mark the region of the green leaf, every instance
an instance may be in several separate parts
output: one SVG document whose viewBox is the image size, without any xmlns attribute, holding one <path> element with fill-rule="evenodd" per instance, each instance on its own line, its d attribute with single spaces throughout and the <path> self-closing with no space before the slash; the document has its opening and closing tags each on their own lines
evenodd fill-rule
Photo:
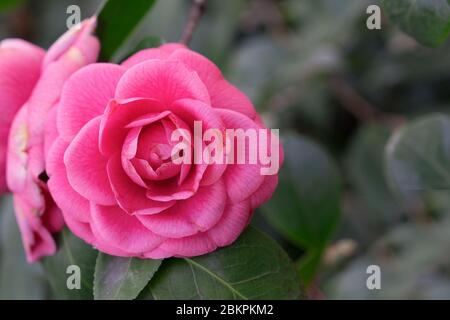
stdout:
<svg viewBox="0 0 450 320">
<path fill-rule="evenodd" d="M 294 266 L 285 252 L 281 249 L 277 243 L 256 229 L 249 227 L 234 244 L 203 256 L 191 258 L 165 260 L 157 273 L 148 286 L 142 293 L 140 298 L 147 299 L 293 299 L 298 299 L 301 294 L 301 286 Z"/>
<path fill-rule="evenodd" d="M 24 0 L 1 0 L 0 3 L 0 11 L 4 11 L 12 9 L 22 4 L 23 4 Z"/>
<path fill-rule="evenodd" d="M 321 264 L 323 251 L 321 250 L 310 250 L 299 260 L 297 264 L 298 270 L 300 277 L 305 284 L 309 284 L 314 278 Z"/>
<path fill-rule="evenodd" d="M 44 258 L 42 263 L 55 293 L 57 299 L 93 299 L 93 284 L 96 256 L 97 258 L 97 251 L 83 241 L 72 234 L 68 229 L 64 229 L 61 233 L 59 239 L 59 251 L 53 256 Z M 67 268 L 72 265 L 79 266 L 81 273 L 81 289 L 68 289 L 67 284 L 67 280 L 71 274 L 67 274 Z"/>
<path fill-rule="evenodd" d="M 417 205 L 417 201 L 426 200 L 426 197 L 436 192 L 450 194 L 450 118 L 442 114 L 433 114 L 419 119 L 404 127 L 391 137 L 386 149 L 386 172 L 393 190 L 408 204 L 413 205 Z"/>
<path fill-rule="evenodd" d="M 382 0 L 382 5 L 386 13 L 394 23 L 398 25 L 400 29 L 413 37 L 423 45 L 433 47 L 440 45 L 447 39 L 450 32 L 450 6 L 447 0 Z"/>
<path fill-rule="evenodd" d="M 110 256 L 99 252 L 97 259 L 95 270 L 94 285 L 94 298 L 97 300 L 130 300 L 135 299 L 142 290 L 148 283 L 158 269 L 161 264 L 161 260 L 141 259 Z"/>
<path fill-rule="evenodd" d="M 262 209 L 267 220 L 284 236 L 294 244 L 307 249 L 319 250 L 323 248 L 330 239 L 337 225 L 341 211 L 341 183 L 339 174 L 335 165 L 328 155 L 316 144 L 308 139 L 292 134 L 285 137 L 283 142 L 285 153 L 285 161 L 280 173 L 277 190 L 272 198 Z"/>
<path fill-rule="evenodd" d="M 102 9 L 98 17 L 98 23 L 97 32 L 101 45 L 100 59 L 103 61 L 108 61 L 112 59 L 117 50 L 123 43 L 137 25 L 152 7 L 157 0 L 133 0 L 131 5 L 129 0 L 107 0 Z"/>
</svg>

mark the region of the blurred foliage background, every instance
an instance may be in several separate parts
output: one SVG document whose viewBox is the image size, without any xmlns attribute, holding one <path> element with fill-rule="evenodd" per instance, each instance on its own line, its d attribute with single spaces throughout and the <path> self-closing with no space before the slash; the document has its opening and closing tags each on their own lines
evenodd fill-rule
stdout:
<svg viewBox="0 0 450 320">
<path fill-rule="evenodd" d="M 248 95 L 269 126 L 281 129 L 287 159 L 280 175 L 280 185 L 272 200 L 256 212 L 253 223 L 279 241 L 296 263 L 311 298 L 348 299 L 450 298 L 450 246 L 449 189 L 450 125 L 446 117 L 450 101 L 450 59 L 448 43 L 432 49 L 423 46 L 401 31 L 383 14 L 382 30 L 367 30 L 367 5 L 379 3 L 374 0 L 210 0 L 190 46 L 216 63 L 228 79 Z M 73 3 L 80 6 L 83 18 L 94 14 L 101 1 L 91 0 L 1 0 L 0 38 L 21 37 L 47 48 L 66 28 L 66 8 Z M 51 295 L 40 265 L 26 265 L 9 199 L 2 201 L 0 231 L 0 298 L 47 298 Z M 169 42 L 179 40 L 191 2 L 179 0 L 160 0 L 113 59 L 118 62 L 145 37 L 158 36 Z M 382 276 L 382 290 L 367 290 L 367 266 L 380 265 Z M 405 194 L 402 181 L 414 182 L 416 192 Z M 411 152 L 411 143 L 417 146 L 419 152 Z M 434 166 L 436 174 L 428 169 Z"/>
</svg>

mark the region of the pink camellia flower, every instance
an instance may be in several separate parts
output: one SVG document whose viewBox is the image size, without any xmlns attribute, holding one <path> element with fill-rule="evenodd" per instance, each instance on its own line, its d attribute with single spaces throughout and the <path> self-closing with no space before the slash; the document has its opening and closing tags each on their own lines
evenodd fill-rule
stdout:
<svg viewBox="0 0 450 320">
<path fill-rule="evenodd" d="M 40 66 L 41 74 L 30 97 L 17 114 L 13 122 L 9 136 L 7 155 L 7 182 L 9 189 L 13 192 L 16 217 L 21 233 L 28 261 L 33 263 L 43 256 L 53 255 L 57 247 L 51 234 L 61 230 L 64 224 L 61 212 L 52 199 L 48 191 L 45 167 L 45 155 L 49 148 L 45 144 L 45 137 L 55 134 L 47 127 L 46 123 L 56 116 L 56 111 L 64 83 L 76 71 L 86 65 L 96 61 L 99 51 L 99 42 L 92 34 L 95 27 L 96 19 L 92 18 L 66 32 L 46 53 Z"/>
<path fill-rule="evenodd" d="M 0 123 L 0 194 L 7 191 L 6 180 L 6 153 L 9 130 L 14 117 L 20 108 L 28 99 L 41 73 L 41 65 L 45 53 L 42 49 L 22 40 L 16 39 L 7 39 L 0 42 L 0 110 L 1 114 Z"/>
<path fill-rule="evenodd" d="M 178 44 L 167 44 L 157 48 L 140 51 L 120 65 L 110 64 L 93 64 L 82 69 L 72 76 L 64 87 L 55 122 L 48 127 L 59 134 L 51 147 L 48 158 L 49 189 L 57 204 L 62 210 L 66 224 L 78 236 L 102 251 L 112 255 L 148 258 L 183 257 L 201 255 L 232 243 L 249 223 L 253 209 L 269 199 L 277 185 L 277 175 L 261 175 L 261 164 L 200 164 L 174 163 L 171 156 L 174 145 L 170 135 L 177 129 L 193 131 L 194 121 L 201 121 L 203 129 L 213 129 L 223 132 L 229 128 L 262 129 L 262 123 L 247 97 L 224 79 L 219 69 L 205 57 Z"/>
</svg>

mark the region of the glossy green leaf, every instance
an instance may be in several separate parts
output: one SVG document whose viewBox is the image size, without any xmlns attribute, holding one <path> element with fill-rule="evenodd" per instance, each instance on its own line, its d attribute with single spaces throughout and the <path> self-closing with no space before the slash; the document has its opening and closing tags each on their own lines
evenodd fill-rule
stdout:
<svg viewBox="0 0 450 320">
<path fill-rule="evenodd" d="M 108 61 L 112 59 L 117 50 L 152 7 L 157 0 L 133 0 L 131 5 L 130 0 L 106 0 L 106 1 L 98 17 L 97 35 L 101 43 L 101 48 L 100 59 L 103 61 Z"/>
<path fill-rule="evenodd" d="M 310 250 L 298 261 L 297 266 L 300 277 L 305 284 L 310 284 L 314 278 L 321 264 L 323 251 L 321 249 L 317 250 Z"/>
<path fill-rule="evenodd" d="M 24 0 L 1 0 L 0 3 L 0 11 L 4 11 L 9 10 L 18 6 L 22 4 L 23 4 Z"/>
<path fill-rule="evenodd" d="M 444 192 L 450 197 L 450 117 L 442 114 L 434 114 L 419 119 L 400 129 L 396 134 L 392 136 L 386 149 L 386 173 L 392 187 L 401 197 L 407 204 L 416 205 L 418 200 L 425 200 L 428 195 L 437 192 L 441 193 Z"/>
<path fill-rule="evenodd" d="M 110 256 L 99 252 L 96 263 L 94 282 L 94 298 L 97 300 L 128 300 L 135 299 L 142 290 L 148 283 L 158 269 L 161 264 L 161 260 L 143 259 Z"/>
<path fill-rule="evenodd" d="M 98 253 L 92 247 L 72 234 L 68 229 L 64 229 L 59 236 L 58 243 L 59 247 L 58 251 L 54 256 L 46 257 L 42 262 L 48 278 L 54 290 L 55 298 L 60 299 L 93 299 L 93 283 L 96 257 Z M 81 289 L 69 289 L 66 282 L 72 273 L 68 273 L 68 267 L 73 265 L 79 267 L 81 274 Z"/>
<path fill-rule="evenodd" d="M 301 286 L 293 264 L 287 255 L 277 243 L 256 229 L 249 227 L 234 244 L 216 251 L 210 254 L 198 257 L 181 259 L 165 259 L 157 273 L 140 296 L 143 299 L 290 299 L 298 299 L 301 295 Z"/>
<path fill-rule="evenodd" d="M 405 32 L 413 37 L 423 45 L 434 47 L 440 45 L 448 38 L 450 31 L 450 6 L 447 0 L 382 0 L 381 2 L 385 12 L 396 25 Z"/>
<path fill-rule="evenodd" d="M 280 173 L 278 187 L 273 197 L 263 208 L 264 215 L 272 225 L 291 242 L 303 248 L 318 250 L 324 247 L 334 232 L 341 213 L 341 183 L 339 174 L 335 165 L 329 156 L 316 144 L 310 140 L 300 136 L 291 134 L 283 138 L 283 142 L 285 154 L 285 161 Z"/>
</svg>

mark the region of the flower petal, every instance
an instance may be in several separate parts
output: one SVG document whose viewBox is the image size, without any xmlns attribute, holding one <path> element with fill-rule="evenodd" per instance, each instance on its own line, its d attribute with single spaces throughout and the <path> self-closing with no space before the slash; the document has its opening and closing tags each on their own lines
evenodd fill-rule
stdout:
<svg viewBox="0 0 450 320">
<path fill-rule="evenodd" d="M 126 126 L 146 114 L 156 112 L 164 109 L 158 101 L 151 99 L 130 99 L 121 101 L 111 100 L 106 108 L 104 116 L 101 121 L 99 147 L 101 151 L 105 156 L 109 156 L 121 150 L 125 138 L 129 130 Z"/>
<path fill-rule="evenodd" d="M 156 59 L 163 60 L 167 58 L 174 51 L 185 47 L 184 45 L 177 43 L 168 43 L 156 48 L 151 48 L 142 50 L 136 53 L 129 58 L 124 61 L 121 65 L 126 68 L 130 68 L 135 65 L 150 59 Z"/>
<path fill-rule="evenodd" d="M 203 83 L 195 72 L 187 70 L 185 66 L 178 62 L 168 62 L 161 60 L 149 60 L 134 66 L 125 73 L 117 85 L 116 95 L 116 99 L 141 98 L 148 98 L 155 99 L 166 106 L 177 100 L 185 98 L 195 99 L 210 104 L 209 94 Z"/>
<path fill-rule="evenodd" d="M 88 121 L 104 113 L 108 102 L 113 98 L 116 86 L 119 80 L 126 70 L 114 64 L 99 63 L 90 65 L 76 72 L 66 83 L 62 92 L 60 102 L 58 108 L 58 129 L 62 137 L 67 141 L 71 141 L 74 137 Z"/>
<path fill-rule="evenodd" d="M 258 190 L 264 180 L 265 176 L 261 175 L 261 166 L 258 164 L 250 164 L 248 160 L 249 148 L 254 146 L 249 146 L 250 142 L 245 144 L 245 150 L 237 150 L 236 138 L 235 141 L 235 157 L 237 152 L 245 152 L 246 158 L 246 162 L 243 164 L 238 164 L 235 158 L 234 160 L 234 164 L 229 164 L 224 175 L 225 182 L 227 186 L 228 194 L 230 199 L 233 203 L 237 203 L 248 198 Z M 260 128 L 257 124 L 247 117 L 239 113 L 230 110 L 222 109 L 216 109 L 216 112 L 220 115 L 226 126 L 226 127 L 231 129 L 256 130 L 256 137 L 258 137 L 258 131 Z"/>
<path fill-rule="evenodd" d="M 278 175 L 268 175 L 270 176 L 266 176 L 263 182 L 260 187 L 250 198 L 251 208 L 255 209 L 259 207 L 270 199 L 275 191 L 276 188 L 278 183 Z"/>
<path fill-rule="evenodd" d="M 97 117 L 86 124 L 70 144 L 65 153 L 64 158 L 64 162 L 66 166 L 68 181 L 75 191 L 87 199 L 103 205 L 114 205 L 116 201 L 110 185 L 106 169 L 107 165 L 107 159 L 101 155 L 98 149 L 98 138 L 101 118 Z"/>
<path fill-rule="evenodd" d="M 146 190 L 140 186 L 136 185 L 125 173 L 122 167 L 120 156 L 119 153 L 110 159 L 107 166 L 107 170 L 111 185 L 117 201 L 123 210 L 130 214 L 150 214 L 150 215 L 158 213 L 174 205 L 174 202 L 160 202 L 151 200 L 146 197 Z"/>
<path fill-rule="evenodd" d="M 250 100 L 240 91 L 228 82 L 224 78 L 219 68 L 212 62 L 205 57 L 189 49 L 181 49 L 176 51 L 169 57 L 168 61 L 177 61 L 181 62 L 189 69 L 196 72 L 207 88 L 211 99 L 211 106 L 215 108 L 221 108 L 233 110 L 241 113 L 252 119 L 256 116 L 256 112 Z"/>
<path fill-rule="evenodd" d="M 226 196 L 225 183 L 219 182 L 211 186 L 205 187 L 201 187 L 194 196 L 184 201 L 179 201 L 172 207 L 158 214 L 142 216 L 138 215 L 137 217 L 142 223 L 146 227 L 156 234 L 170 238 L 180 238 L 190 236 L 200 232 L 205 231 L 214 226 L 220 219 L 224 211 L 226 202 Z"/>
<path fill-rule="evenodd" d="M 86 223 L 90 221 L 89 215 L 90 209 L 88 200 L 75 191 L 68 182 L 66 168 L 63 161 L 65 152 L 69 144 L 60 137 L 53 145 L 49 153 L 49 157 L 47 159 L 47 164 L 48 174 L 50 178 L 48 182 L 48 186 L 52 196 L 57 205 L 63 212 L 65 216 L 70 216 L 77 221 Z"/>
<path fill-rule="evenodd" d="M 214 227 L 207 231 L 209 237 L 215 242 L 217 246 L 221 247 L 229 245 L 235 241 L 243 231 L 250 221 L 251 215 L 251 210 L 250 206 L 249 201 L 245 200 L 241 202 L 233 204 L 231 203 L 228 204 L 221 219 Z"/>
<path fill-rule="evenodd" d="M 179 257 L 188 257 L 197 256 L 209 253 L 215 250 L 217 246 L 207 233 L 200 233 L 195 235 L 178 239 L 168 239 L 158 248 L 166 252 L 170 252 L 172 256 Z M 147 256 L 151 255 L 149 253 Z"/>
<path fill-rule="evenodd" d="M 199 101 L 188 99 L 182 99 L 173 103 L 171 110 L 181 118 L 194 129 L 194 121 L 201 121 L 201 126 L 203 134 L 210 129 L 217 130 L 221 133 L 225 133 L 225 125 L 222 120 L 211 107 Z M 222 176 L 225 171 L 227 166 L 223 158 L 222 164 L 218 163 L 208 165 L 200 185 L 209 185 L 214 183 Z"/>
<path fill-rule="evenodd" d="M 56 251 L 56 244 L 50 232 L 43 226 L 39 216 L 33 214 L 34 211 L 32 207 L 27 204 L 28 203 L 18 195 L 14 195 L 14 206 L 16 214 L 16 218 L 21 232 L 22 239 L 28 262 L 31 263 L 35 262 L 44 256 L 48 256 L 53 255 Z"/>
<path fill-rule="evenodd" d="M 91 203 L 91 218 L 92 216 L 91 227 L 94 234 L 102 239 L 109 245 L 129 253 L 140 254 L 154 249 L 164 241 L 165 239 L 154 234 L 142 225 L 137 218 L 128 214 L 117 206 L 102 206 Z"/>
</svg>

